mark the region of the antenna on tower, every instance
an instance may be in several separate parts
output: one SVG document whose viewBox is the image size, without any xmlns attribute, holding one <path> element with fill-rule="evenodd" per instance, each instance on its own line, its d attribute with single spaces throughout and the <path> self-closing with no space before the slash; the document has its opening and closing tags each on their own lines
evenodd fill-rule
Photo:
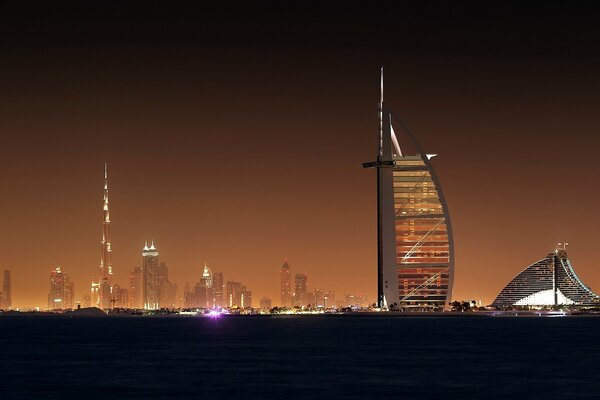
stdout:
<svg viewBox="0 0 600 400">
<path fill-rule="evenodd" d="M 380 77 L 380 104 L 383 104 L 383 95 L 384 83 L 383 66 L 381 66 Z"/>
<path fill-rule="evenodd" d="M 384 74 L 383 66 L 381 66 L 380 73 L 380 91 L 379 114 L 379 146 L 378 153 L 380 156 L 383 155 L 383 99 L 384 77 L 383 72 Z"/>
</svg>

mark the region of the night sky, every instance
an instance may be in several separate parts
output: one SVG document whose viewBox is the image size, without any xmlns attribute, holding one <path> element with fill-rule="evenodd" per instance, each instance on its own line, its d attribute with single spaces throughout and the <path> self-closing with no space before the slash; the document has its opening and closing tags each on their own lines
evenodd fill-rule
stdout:
<svg viewBox="0 0 600 400">
<path fill-rule="evenodd" d="M 2 215 L 0 267 L 13 270 L 13 306 L 46 305 L 50 269 L 58 263 L 76 282 L 76 299 L 89 292 L 90 280 L 97 279 L 101 241 L 103 162 L 109 162 L 114 282 L 126 287 L 130 271 L 140 264 L 143 241 L 154 239 L 174 283 L 198 282 L 205 259 L 211 268 L 250 287 L 256 304 L 266 294 L 279 304 L 279 267 L 287 257 L 293 273 L 307 273 L 309 289 L 335 290 L 337 298 L 360 293 L 376 299 L 376 211 L 375 173 L 360 166 L 376 157 L 379 65 L 385 65 L 385 103 L 404 119 L 427 152 L 441 154 L 433 161 L 450 209 L 456 244 L 455 299 L 480 299 L 487 304 L 516 273 L 553 250 L 557 241 L 569 241 L 570 257 L 581 280 L 599 292 L 600 272 L 597 265 L 600 169 L 596 161 L 600 127 L 600 10 L 592 2 L 523 4 L 502 2 L 468 3 L 443 2 L 387 6 L 366 2 L 361 7 L 332 2 L 325 8 L 306 5 L 284 10 L 275 3 L 243 8 L 226 5 L 193 11 L 176 2 L 167 5 L 123 2 L 104 5 L 53 4 L 30 10 L 0 6 L 0 204 Z"/>
</svg>

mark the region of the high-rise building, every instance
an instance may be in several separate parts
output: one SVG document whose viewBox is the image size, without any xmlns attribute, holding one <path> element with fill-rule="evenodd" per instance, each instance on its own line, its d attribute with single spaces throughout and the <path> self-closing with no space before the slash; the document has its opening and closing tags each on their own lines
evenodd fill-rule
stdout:
<svg viewBox="0 0 600 400">
<path fill-rule="evenodd" d="M 213 274 L 211 270 L 205 262 L 204 264 L 202 276 L 200 280 L 197 284 L 195 288 L 196 304 L 197 307 L 206 308 L 211 308 L 214 306 L 213 289 Z"/>
<path fill-rule="evenodd" d="M 75 306 L 75 287 L 74 282 L 70 280 L 68 274 L 64 274 L 64 296 L 63 307 L 66 309 L 73 309 Z"/>
<path fill-rule="evenodd" d="M 328 291 L 324 293 L 323 303 L 325 308 L 330 308 L 335 307 L 336 304 L 335 299 L 335 292 L 331 291 Z"/>
<path fill-rule="evenodd" d="M 241 288 L 242 286 L 240 282 L 230 281 L 226 282 L 227 296 L 227 307 L 241 307 Z"/>
<path fill-rule="evenodd" d="M 305 305 L 313 307 L 317 307 L 315 305 L 315 295 L 313 292 L 309 291 L 307 291 L 305 295 Z"/>
<path fill-rule="evenodd" d="M 252 291 L 248 290 L 246 286 L 241 286 L 240 289 L 239 295 L 240 301 L 239 306 L 242 308 L 252 308 Z"/>
<path fill-rule="evenodd" d="M 135 267 L 131 273 L 129 279 L 129 307 L 137 309 L 141 309 L 144 308 L 144 296 L 143 272 L 141 267 Z"/>
<path fill-rule="evenodd" d="M 272 307 L 272 303 L 270 298 L 268 297 L 262 297 L 260 300 L 260 308 L 264 310 L 270 310 Z"/>
<path fill-rule="evenodd" d="M 176 308 L 176 293 L 177 289 L 176 285 L 170 282 L 168 278 L 168 268 L 166 263 L 162 262 L 159 265 L 159 288 L 160 294 L 159 298 L 160 308 Z"/>
<path fill-rule="evenodd" d="M 199 281 L 194 285 L 193 302 L 193 307 L 200 308 L 205 308 L 207 299 L 206 298 L 206 290 L 201 281 Z"/>
<path fill-rule="evenodd" d="M 158 272 L 159 294 L 160 304 L 162 308 L 162 294 L 165 286 L 168 281 L 168 270 L 167 266 L 165 262 L 160 262 L 158 268 Z"/>
<path fill-rule="evenodd" d="M 1 309 L 7 310 L 12 308 L 12 297 L 11 274 L 11 270 L 5 270 L 4 273 L 3 287 L 0 306 Z"/>
<path fill-rule="evenodd" d="M 307 278 L 306 274 L 299 274 L 301 273 L 295 275 L 295 281 L 294 302 L 294 306 L 302 307 L 307 305 L 306 301 L 307 285 Z"/>
<path fill-rule="evenodd" d="M 213 307 L 225 307 L 226 305 L 225 292 L 225 288 L 223 274 L 222 272 L 213 272 L 212 277 L 212 289 L 213 303 Z"/>
<path fill-rule="evenodd" d="M 324 307 L 325 305 L 324 299 L 325 297 L 324 291 L 321 289 L 315 289 L 315 307 Z"/>
<path fill-rule="evenodd" d="M 190 308 L 195 307 L 194 297 L 194 293 L 191 290 L 191 288 L 189 282 L 187 282 L 184 288 L 183 301 L 183 307 L 186 308 Z"/>
<path fill-rule="evenodd" d="M 143 261 L 142 264 L 143 286 L 143 308 L 147 310 L 155 310 L 160 308 L 160 296 L 159 273 L 159 253 L 152 240 L 151 246 L 149 248 L 146 242 L 142 252 Z"/>
<path fill-rule="evenodd" d="M 280 270 L 281 294 L 281 307 L 290 307 L 292 304 L 292 297 L 291 276 L 291 272 L 290 267 L 286 259 Z"/>
<path fill-rule="evenodd" d="M 72 291 L 73 287 L 70 282 L 67 274 L 63 272 L 60 266 L 57 266 L 51 270 L 50 279 L 50 288 L 48 298 L 48 310 L 55 310 L 73 308 L 73 293 Z"/>
<path fill-rule="evenodd" d="M 122 288 L 116 284 L 112 288 L 112 308 L 129 308 L 129 292 L 126 288 Z"/>
<path fill-rule="evenodd" d="M 98 294 L 98 307 L 102 309 L 109 309 L 112 305 L 112 279 L 113 275 L 112 266 L 112 257 L 110 224 L 109 203 L 108 178 L 107 173 L 107 165 L 105 162 L 104 183 L 103 210 L 103 229 L 101 245 L 100 276 Z"/>
<path fill-rule="evenodd" d="M 92 282 L 91 289 L 90 297 L 90 301 L 91 307 L 99 307 L 100 301 L 99 299 L 100 283 L 94 282 Z"/>
<path fill-rule="evenodd" d="M 364 168 L 375 168 L 377 172 L 378 260 L 377 276 L 378 286 L 378 306 L 383 308 L 422 309 L 439 309 L 448 305 L 452 295 L 454 268 L 454 246 L 450 218 L 442 190 L 431 163 L 434 154 L 425 153 L 412 134 L 399 119 L 394 120 L 399 124 L 418 154 L 408 155 L 403 153 L 392 125 L 393 112 L 384 106 L 383 97 L 383 67 L 381 73 L 381 93 L 379 105 L 379 132 L 377 161 L 363 164 Z"/>
<path fill-rule="evenodd" d="M 178 292 L 177 285 L 169 281 L 167 281 L 161 290 L 160 301 L 160 308 L 168 308 L 170 309 L 178 307 L 177 304 L 178 303 L 177 296 Z"/>
</svg>

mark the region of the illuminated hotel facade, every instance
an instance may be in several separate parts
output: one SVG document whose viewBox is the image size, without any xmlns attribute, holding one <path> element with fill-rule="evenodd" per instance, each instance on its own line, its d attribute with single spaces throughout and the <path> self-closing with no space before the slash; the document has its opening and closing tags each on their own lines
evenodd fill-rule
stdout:
<svg viewBox="0 0 600 400">
<path fill-rule="evenodd" d="M 566 246 L 559 243 L 557 249 L 542 259 L 530 265 L 522 271 L 505 286 L 491 305 L 499 308 L 515 306 L 541 306 L 564 305 L 600 305 L 600 297 L 581 281 L 575 272 L 567 255 Z"/>
<path fill-rule="evenodd" d="M 364 168 L 373 168 L 377 170 L 378 274 L 378 307 L 391 309 L 438 310 L 447 306 L 451 300 L 454 274 L 454 248 L 451 224 L 447 206 L 440 185 L 430 161 L 436 155 L 425 153 L 412 134 L 399 119 L 395 120 L 403 130 L 418 154 L 412 155 L 404 154 L 392 125 L 392 112 L 383 104 L 383 67 L 381 73 L 381 94 L 379 108 L 379 140 L 377 161 L 363 164 Z"/>
</svg>

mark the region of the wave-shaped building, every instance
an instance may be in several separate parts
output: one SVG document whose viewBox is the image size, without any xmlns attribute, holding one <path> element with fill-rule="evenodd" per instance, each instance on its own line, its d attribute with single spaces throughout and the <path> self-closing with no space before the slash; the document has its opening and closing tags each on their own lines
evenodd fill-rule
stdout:
<svg viewBox="0 0 600 400">
<path fill-rule="evenodd" d="M 449 213 L 440 184 L 430 161 L 435 154 L 426 154 L 401 119 L 395 118 L 394 122 L 400 126 L 417 154 L 413 155 L 404 154 L 392 125 L 392 111 L 385 107 L 383 101 L 383 68 L 381 78 L 381 94 L 379 108 L 379 140 L 377 161 L 363 164 L 364 168 L 373 168 L 377 170 L 378 258 L 378 306 L 384 308 L 427 310 L 444 308 L 449 302 L 452 294 L 454 267 L 454 247 Z"/>
<path fill-rule="evenodd" d="M 523 270 L 504 287 L 491 305 L 498 307 L 521 306 L 582 305 L 600 305 L 600 296 L 595 293 L 578 278 L 568 257 L 565 244 L 561 249 L 560 244 L 558 248 L 544 258 L 532 264 Z"/>
</svg>

